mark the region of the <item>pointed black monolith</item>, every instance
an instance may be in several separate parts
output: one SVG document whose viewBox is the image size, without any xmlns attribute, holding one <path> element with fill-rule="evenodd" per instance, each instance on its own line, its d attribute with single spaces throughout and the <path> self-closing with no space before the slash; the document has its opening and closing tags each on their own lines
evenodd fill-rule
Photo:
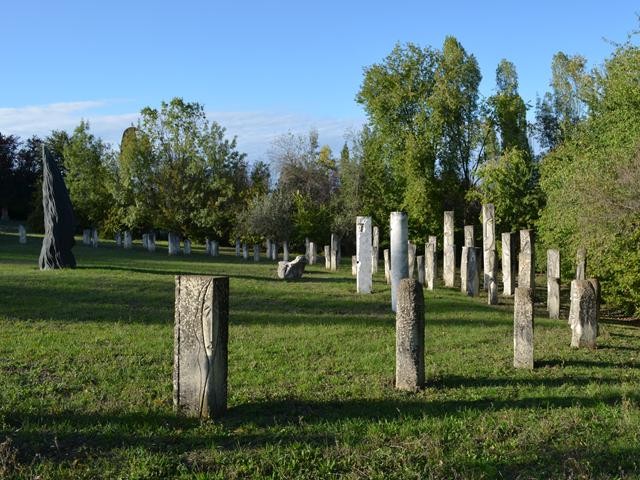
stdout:
<svg viewBox="0 0 640 480">
<path fill-rule="evenodd" d="M 44 145 L 42 149 L 43 165 L 43 180 L 42 184 L 45 234 L 39 260 L 40 270 L 52 269 L 71 268 L 76 267 L 76 260 L 71 250 L 75 244 L 74 235 L 75 220 L 72 206 L 67 189 L 59 169 L 55 162 L 48 156 Z"/>
</svg>

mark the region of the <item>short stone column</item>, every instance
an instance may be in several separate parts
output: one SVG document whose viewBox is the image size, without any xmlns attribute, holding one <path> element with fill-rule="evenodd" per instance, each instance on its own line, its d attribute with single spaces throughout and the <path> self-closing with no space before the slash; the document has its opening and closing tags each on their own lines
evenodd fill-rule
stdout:
<svg viewBox="0 0 640 480">
<path fill-rule="evenodd" d="M 271 258 L 273 261 L 277 261 L 278 259 L 278 245 L 276 240 L 272 241 L 271 250 Z"/>
<path fill-rule="evenodd" d="M 528 288 L 519 287 L 515 289 L 514 308 L 514 368 L 534 369 L 533 355 L 534 303 L 533 289 Z"/>
<path fill-rule="evenodd" d="M 483 286 L 485 290 L 488 290 L 490 281 L 489 273 L 495 273 L 495 256 L 490 253 L 495 252 L 496 248 L 495 239 L 495 209 L 493 204 L 489 203 L 482 205 L 483 233 L 483 269 L 484 275 Z"/>
<path fill-rule="evenodd" d="M 148 241 L 148 235 L 147 233 L 143 233 L 142 236 L 142 243 L 143 249 L 148 250 L 149 246 Z"/>
<path fill-rule="evenodd" d="M 402 212 L 392 212 L 390 216 L 390 245 L 391 289 L 391 303 L 392 311 L 396 312 L 397 292 L 401 279 L 408 278 L 408 221 L 407 214 Z"/>
<path fill-rule="evenodd" d="M 191 241 L 188 239 L 184 239 L 183 242 L 183 251 L 184 255 L 191 255 L 192 248 L 191 247 Z"/>
<path fill-rule="evenodd" d="M 443 251 L 443 279 L 446 287 L 454 287 L 455 281 L 455 272 L 456 264 L 454 238 L 454 211 L 444 211 L 444 244 Z"/>
<path fill-rule="evenodd" d="M 488 292 L 487 300 L 489 305 L 498 305 L 498 287 L 497 282 L 495 265 L 496 265 L 496 250 L 490 250 L 484 253 L 491 257 L 488 262 L 485 256 L 485 264 L 490 266 L 493 269 L 488 272 L 485 272 L 485 278 L 487 278 L 487 294 Z"/>
<path fill-rule="evenodd" d="M 121 247 L 122 245 L 122 236 L 121 232 L 117 232 L 115 235 L 115 243 L 116 247 Z"/>
<path fill-rule="evenodd" d="M 289 245 L 287 240 L 286 240 L 284 241 L 283 242 L 283 261 L 288 262 L 289 260 Z"/>
<path fill-rule="evenodd" d="M 502 268 L 503 290 L 503 296 L 512 296 L 514 293 L 514 267 L 513 269 L 514 261 L 514 250 L 513 233 L 507 232 L 502 234 L 501 238 L 502 244 Z"/>
<path fill-rule="evenodd" d="M 468 225 L 464 226 L 464 246 L 469 247 L 475 247 L 475 241 L 474 226 L 472 225 Z"/>
<path fill-rule="evenodd" d="M 249 256 L 249 250 L 248 245 L 247 243 L 243 243 L 242 246 L 242 255 L 244 260 L 248 260 Z"/>
<path fill-rule="evenodd" d="M 93 228 L 95 229 L 92 229 L 91 238 L 91 243 L 92 247 L 97 248 L 99 245 L 99 238 L 97 229 Z"/>
<path fill-rule="evenodd" d="M 576 348 L 582 347 L 595 348 L 598 331 L 596 312 L 596 295 L 592 285 L 588 280 L 573 280 L 571 284 L 571 302 L 569 316 L 569 323 L 572 333 L 571 347 Z"/>
<path fill-rule="evenodd" d="M 356 266 L 357 292 L 365 294 L 371 293 L 372 287 L 372 221 L 371 217 L 365 216 L 356 216 Z"/>
<path fill-rule="evenodd" d="M 413 278 L 415 277 L 414 273 L 415 269 L 416 257 L 416 245 L 408 241 L 407 249 L 408 255 L 408 270 L 409 278 Z"/>
<path fill-rule="evenodd" d="M 317 262 L 317 250 L 315 242 L 309 242 L 309 255 L 310 253 L 309 264 L 314 266 Z"/>
<path fill-rule="evenodd" d="M 434 290 L 435 286 L 436 274 L 436 265 L 437 259 L 436 255 L 435 246 L 433 243 L 427 243 L 425 246 L 425 274 L 426 288 L 429 290 Z"/>
<path fill-rule="evenodd" d="M 25 244 L 27 243 L 27 239 L 26 230 L 24 226 L 23 225 L 19 225 L 18 229 L 19 237 L 19 244 Z"/>
<path fill-rule="evenodd" d="M 479 248 L 471 247 L 463 247 L 463 254 L 466 258 L 465 267 L 466 267 L 465 280 L 465 287 L 464 292 L 469 296 L 474 297 L 479 295 L 479 288 Z"/>
<path fill-rule="evenodd" d="M 435 256 L 436 260 L 433 263 L 433 268 L 434 284 L 435 286 L 435 279 L 438 278 L 438 273 L 437 252 L 437 236 L 429 236 L 428 239 L 428 244 L 431 244 L 433 247 L 433 252 L 436 257 Z M 426 249 L 425 247 L 425 251 L 426 253 Z"/>
<path fill-rule="evenodd" d="M 424 364 L 425 344 L 425 309 L 424 298 L 421 284 L 413 279 L 404 278 L 400 281 L 398 286 L 396 324 L 396 364 L 395 389 L 407 391 L 416 391 L 424 387 L 425 380 L 425 368 Z"/>
<path fill-rule="evenodd" d="M 180 238 L 178 234 L 169 231 L 168 236 L 168 254 L 171 255 L 179 255 L 180 251 Z"/>
<path fill-rule="evenodd" d="M 219 241 L 215 240 L 212 240 L 210 243 L 210 253 L 212 257 L 218 257 L 219 255 Z"/>
<path fill-rule="evenodd" d="M 467 292 L 467 287 L 468 265 L 468 250 L 475 248 L 466 245 L 463 246 L 461 251 L 460 268 L 460 278 L 461 282 L 460 287 L 461 292 Z"/>
<path fill-rule="evenodd" d="M 372 274 L 376 274 L 378 270 L 379 250 L 379 229 L 378 225 L 373 227 L 372 250 Z"/>
<path fill-rule="evenodd" d="M 383 252 L 384 262 L 384 266 L 385 280 L 388 286 L 391 284 L 391 279 L 390 258 L 390 254 L 389 249 L 384 249 Z"/>
<path fill-rule="evenodd" d="M 576 280 L 585 280 L 587 272 L 587 252 L 585 248 L 578 248 L 576 256 Z"/>
<path fill-rule="evenodd" d="M 241 255 L 241 243 L 239 238 L 236 238 L 235 241 L 235 255 L 236 257 L 240 257 Z"/>
<path fill-rule="evenodd" d="M 222 415 L 226 410 L 227 400 L 228 348 L 228 329 L 229 281 L 228 277 L 182 275 L 176 277 L 174 343 L 173 392 L 174 407 L 176 411 L 191 417 L 208 418 Z"/>
<path fill-rule="evenodd" d="M 332 233 L 331 236 L 331 257 L 330 255 L 331 261 L 331 271 L 337 271 L 339 262 L 338 257 L 339 243 L 339 239 L 337 234 Z"/>
<path fill-rule="evenodd" d="M 351 272 L 352 276 L 357 276 L 357 257 L 358 256 L 354 255 L 351 257 L 352 263 L 351 268 Z"/>
<path fill-rule="evenodd" d="M 260 260 L 260 245 L 258 244 L 254 244 L 253 248 L 254 252 L 253 258 L 254 256 L 254 262 L 259 262 Z"/>
<path fill-rule="evenodd" d="M 147 235 L 147 250 L 150 252 L 155 252 L 156 250 L 156 237 L 155 233 L 152 232 Z M 174 248 L 176 248 L 179 254 L 179 237 L 176 236 L 174 239 Z M 175 242 L 177 242 L 177 246 L 176 244 Z"/>
<path fill-rule="evenodd" d="M 596 315 L 597 335 L 599 335 L 600 310 L 601 298 L 601 287 L 599 279 L 595 277 L 587 279 L 591 284 L 595 294 L 596 304 Z"/>
<path fill-rule="evenodd" d="M 124 234 L 124 238 L 123 245 L 124 249 L 131 249 L 132 247 L 132 235 L 130 231 L 125 231 Z"/>
<path fill-rule="evenodd" d="M 83 245 L 91 246 L 91 229 L 84 229 L 83 232 L 83 239 L 82 241 Z"/>
<path fill-rule="evenodd" d="M 425 282 L 425 267 L 424 256 L 421 255 L 416 257 L 416 264 L 418 281 L 424 288 Z"/>
<path fill-rule="evenodd" d="M 271 239 L 267 238 L 266 241 L 266 255 L 267 259 L 271 259 L 272 255 L 272 243 Z"/>
<path fill-rule="evenodd" d="M 547 309 L 549 314 L 549 318 L 554 319 L 558 319 L 560 310 L 560 254 L 558 249 L 547 249 Z"/>
<path fill-rule="evenodd" d="M 330 245 L 325 245 L 324 248 L 325 263 L 325 267 L 327 270 L 331 270 L 331 249 Z"/>
<path fill-rule="evenodd" d="M 535 248 L 533 234 L 532 230 L 520 230 L 520 252 L 518 258 L 519 262 L 518 285 L 519 287 L 530 288 L 534 291 L 534 298 L 535 296 Z"/>
</svg>

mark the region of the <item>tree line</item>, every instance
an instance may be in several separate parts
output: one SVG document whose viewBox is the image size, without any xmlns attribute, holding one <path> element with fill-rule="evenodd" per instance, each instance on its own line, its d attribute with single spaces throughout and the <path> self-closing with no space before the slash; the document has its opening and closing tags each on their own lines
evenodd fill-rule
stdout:
<svg viewBox="0 0 640 480">
<path fill-rule="evenodd" d="M 540 243 L 538 263 L 543 266 L 546 248 L 561 248 L 565 277 L 570 276 L 576 249 L 583 245 L 589 249 L 591 273 L 602 277 L 606 299 L 630 312 L 640 307 L 640 200 L 637 186 L 640 157 L 640 52 L 631 40 L 617 46 L 603 65 L 588 71 L 585 57 L 558 52 L 552 59 L 549 91 L 535 101 L 535 121 L 527 122 L 528 106 L 519 94 L 516 66 L 505 58 L 496 66 L 494 94 L 484 98 L 478 90 L 482 76 L 476 59 L 455 37 L 447 37 L 440 48 L 399 43 L 381 62 L 366 67 L 356 99 L 366 112 L 367 122 L 360 131 L 350 133 L 340 153 L 320 144 L 317 132 L 281 135 L 274 141 L 268 154 L 269 162 L 249 163 L 234 139 L 226 140 L 224 127 L 206 118 L 202 105 L 177 98 L 156 108 L 143 108 L 137 125 L 125 130 L 118 151 L 107 147 L 83 121 L 72 133 L 54 132 L 44 140 L 62 167 L 80 224 L 106 231 L 160 229 L 198 240 L 207 237 L 229 242 L 238 237 L 253 243 L 269 238 L 301 245 L 306 237 L 322 245 L 333 231 L 342 236 L 345 246 L 353 242 L 355 215 L 370 215 L 381 230 L 381 238 L 388 238 L 388 212 L 400 210 L 408 212 L 411 240 L 423 244 L 427 236 L 442 232 L 444 210 L 456 211 L 457 235 L 462 236 L 462 225 L 478 223 L 482 203 L 494 203 L 498 232 L 535 227 Z M 38 138 L 21 142 L 16 137 L 0 135 L 1 202 L 17 217 L 29 212 L 38 220 Z"/>
</svg>

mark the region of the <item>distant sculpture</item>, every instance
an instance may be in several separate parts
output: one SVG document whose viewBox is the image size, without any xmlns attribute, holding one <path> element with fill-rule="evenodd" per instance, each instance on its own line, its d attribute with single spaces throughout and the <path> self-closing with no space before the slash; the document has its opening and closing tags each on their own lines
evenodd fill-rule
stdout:
<svg viewBox="0 0 640 480">
<path fill-rule="evenodd" d="M 47 154 L 44 145 L 42 149 L 43 165 L 43 181 L 42 185 L 45 234 L 39 260 L 40 270 L 68 268 L 75 268 L 76 260 L 71 250 L 75 244 L 74 235 L 74 213 L 67 189 L 61 174 L 56 164 Z"/>
</svg>

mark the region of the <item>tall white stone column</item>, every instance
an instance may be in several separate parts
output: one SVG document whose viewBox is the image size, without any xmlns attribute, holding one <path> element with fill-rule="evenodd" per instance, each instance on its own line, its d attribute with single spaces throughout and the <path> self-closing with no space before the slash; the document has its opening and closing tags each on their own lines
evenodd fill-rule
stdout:
<svg viewBox="0 0 640 480">
<path fill-rule="evenodd" d="M 371 293 L 372 289 L 372 222 L 371 217 L 359 216 L 356 219 L 356 253 L 357 271 L 356 276 L 358 293 Z"/>
<path fill-rule="evenodd" d="M 443 264 L 443 279 L 446 287 L 453 287 L 455 282 L 455 268 L 456 264 L 455 257 L 454 232 L 454 211 L 444 211 L 444 241 Z"/>
<path fill-rule="evenodd" d="M 483 231 L 483 264 L 484 278 L 483 285 L 485 290 L 489 290 L 489 284 L 491 280 L 490 273 L 495 272 L 495 254 L 491 254 L 496 251 L 495 238 L 495 212 L 494 205 L 489 203 L 482 205 Z"/>
<path fill-rule="evenodd" d="M 393 311 L 396 312 L 397 296 L 397 291 L 401 280 L 409 277 L 408 266 L 408 221 L 407 214 L 402 212 L 392 212 L 390 216 L 390 252 L 391 274 L 391 306 Z"/>
</svg>

